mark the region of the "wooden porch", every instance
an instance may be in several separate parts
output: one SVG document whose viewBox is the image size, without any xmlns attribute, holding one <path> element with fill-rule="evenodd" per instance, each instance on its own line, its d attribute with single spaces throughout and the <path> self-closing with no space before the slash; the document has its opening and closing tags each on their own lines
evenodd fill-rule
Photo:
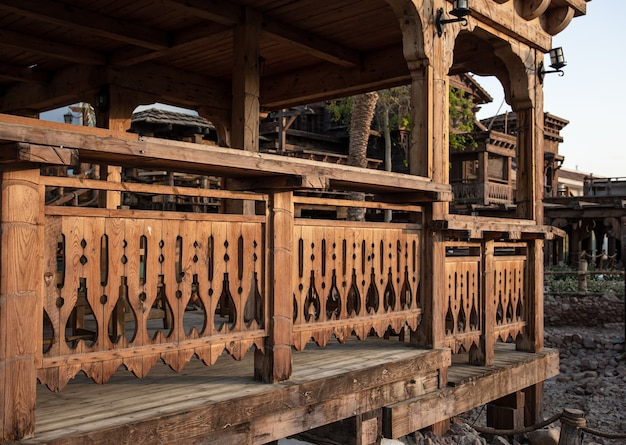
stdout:
<svg viewBox="0 0 626 445">
<path fill-rule="evenodd" d="M 0 2 L 0 29 L 5 37 L 0 62 L 0 332 L 0 442 L 51 443 L 225 443 L 264 443 L 344 419 L 353 419 L 355 443 L 369 445 L 434 424 L 441 431 L 448 417 L 510 393 L 524 390 L 529 424 L 541 417 L 541 382 L 557 372 L 558 355 L 543 348 L 543 243 L 561 232 L 543 224 L 543 60 L 555 35 L 586 10 L 586 0 L 525 1 L 474 0 L 468 12 L 449 0 L 341 0 L 320 6 L 318 1 L 154 1 L 88 0 L 72 6 L 67 1 Z M 272 111 L 409 84 L 411 134 L 405 174 L 259 152 L 260 116 Z M 501 220 L 450 214 L 449 75 L 471 72 L 497 76 L 518 118 L 515 218 Z M 136 106 L 156 102 L 191 108 L 215 126 L 213 145 L 159 139 L 127 132 Z M 36 120 L 40 113 L 78 103 L 84 105 L 98 129 Z M 302 209 L 366 208 L 365 221 L 326 219 L 332 211 L 303 216 Z M 138 170 L 164 172 L 164 183 L 146 183 Z M 367 195 L 365 202 L 342 199 L 347 192 Z M 458 12 L 467 18 L 460 22 L 445 20 Z M 199 180 L 175 182 L 179 174 Z"/>
<path fill-rule="evenodd" d="M 342 420 L 355 417 L 371 423 L 353 434 L 376 437 L 382 430 L 385 437 L 400 437 L 514 392 L 521 391 L 558 373 L 558 351 L 544 349 L 541 353 L 518 352 L 510 345 L 502 344 L 496 347 L 494 365 L 487 367 L 467 365 L 467 354 L 451 357 L 449 350 L 420 350 L 398 340 L 370 339 L 364 342 L 353 339 L 344 344 L 333 341 L 323 349 L 313 345 L 293 356 L 293 375 L 289 381 L 267 385 L 253 380 L 253 359 L 251 354 L 238 363 L 225 354 L 210 368 L 193 358 L 179 374 L 159 363 L 141 380 L 121 368 L 105 386 L 95 384 L 84 375 L 76 376 L 61 393 L 54 393 L 39 384 L 34 438 L 18 442 L 25 444 L 109 444 L 210 443 L 263 444 Z M 441 385 L 447 371 L 448 384 Z"/>
</svg>

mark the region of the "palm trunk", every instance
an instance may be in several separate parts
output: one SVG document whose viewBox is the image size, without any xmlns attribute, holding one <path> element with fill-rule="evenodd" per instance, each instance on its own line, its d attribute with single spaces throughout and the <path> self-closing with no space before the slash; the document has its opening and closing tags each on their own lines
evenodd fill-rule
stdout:
<svg viewBox="0 0 626 445">
<path fill-rule="evenodd" d="M 353 105 L 350 128 L 350 136 L 348 160 L 348 165 L 364 168 L 367 168 L 367 148 L 370 131 L 370 128 L 378 98 L 378 92 L 371 92 L 359 95 L 353 97 Z M 355 221 L 363 221 L 365 218 L 365 209 L 361 207 L 350 207 L 347 212 L 348 220 Z M 349 198 L 355 200 L 364 201 L 365 197 L 363 192 L 349 192 Z"/>
</svg>

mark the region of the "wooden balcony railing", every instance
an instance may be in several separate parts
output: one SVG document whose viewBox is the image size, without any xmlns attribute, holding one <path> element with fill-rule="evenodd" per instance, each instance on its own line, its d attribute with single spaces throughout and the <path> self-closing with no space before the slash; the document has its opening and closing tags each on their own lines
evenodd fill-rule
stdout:
<svg viewBox="0 0 626 445">
<path fill-rule="evenodd" d="M 102 384 L 122 365 L 141 378 L 161 359 L 178 372 L 194 354 L 210 366 L 223 354 L 239 360 L 254 348 L 256 377 L 272 381 L 289 378 L 292 347 L 302 351 L 312 339 L 322 347 L 333 337 L 342 342 L 354 334 L 361 339 L 419 330 L 411 339 L 413 344 L 479 351 L 476 362 L 489 363 L 495 340 L 526 338 L 525 350 L 541 349 L 541 328 L 535 316 L 542 295 L 528 264 L 535 264 L 546 229 L 531 222 L 489 220 L 457 216 L 441 221 L 425 220 L 428 206 L 451 199 L 450 187 L 418 177 L 223 148 L 145 138 L 98 129 L 86 129 L 0 115 L 0 139 L 6 143 L 3 160 L 12 166 L 3 172 L 3 256 L 9 247 L 12 260 L 1 263 L 7 302 L 20 295 L 20 306 L 10 305 L 9 323 L 0 334 L 18 331 L 12 351 L 29 351 L 37 378 L 57 392 L 80 370 Z M 40 175 L 41 165 L 75 166 L 77 162 L 163 170 L 228 178 L 230 190 Z M 94 207 L 105 193 L 186 197 L 212 205 L 192 207 L 215 213 L 218 204 L 241 202 L 248 214 L 209 213 Z M 371 199 L 358 204 L 376 214 L 394 211 L 394 222 L 355 222 L 297 217 L 299 207 L 334 209 L 353 206 L 355 202 L 335 198 L 340 195 L 317 196 L 329 189 L 365 191 Z M 49 200 L 64 205 L 46 205 L 46 198 L 59 190 L 80 192 L 87 200 Z M 436 280 L 445 284 L 444 302 L 432 283 Z"/>
<path fill-rule="evenodd" d="M 455 202 L 460 203 L 465 203 L 485 205 L 498 204 L 506 205 L 513 204 L 514 194 L 514 190 L 512 186 L 507 184 L 502 184 L 494 182 L 487 182 L 485 183 L 456 183 L 452 184 L 452 188 Z"/>
<path fill-rule="evenodd" d="M 480 243 L 462 242 L 449 242 L 446 247 L 446 260 L 445 269 L 447 296 L 445 325 L 446 333 L 446 344 L 454 352 L 469 351 L 473 348 L 480 348 L 480 336 L 493 335 L 491 341 L 515 341 L 518 335 L 523 335 L 527 324 L 525 319 L 526 311 L 525 291 L 527 270 L 526 265 L 526 243 L 493 243 L 493 250 L 483 247 Z M 485 265 L 489 260 L 492 264 L 491 271 L 485 270 Z"/>
</svg>

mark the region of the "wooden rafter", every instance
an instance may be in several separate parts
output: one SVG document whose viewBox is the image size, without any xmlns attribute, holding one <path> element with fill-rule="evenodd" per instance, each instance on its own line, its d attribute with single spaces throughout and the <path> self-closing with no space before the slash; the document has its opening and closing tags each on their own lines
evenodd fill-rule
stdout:
<svg viewBox="0 0 626 445">
<path fill-rule="evenodd" d="M 73 63 L 97 65 L 106 65 L 106 56 L 102 53 L 58 42 L 48 39 L 36 37 L 4 29 L 0 29 L 0 47 L 6 47 L 15 48 L 28 51 L 35 54 L 51 57 Z"/>
<path fill-rule="evenodd" d="M 165 32 L 122 19 L 108 17 L 73 5 L 69 5 L 55 1 L 40 2 L 32 0 L 21 0 L 17 2 L 9 0 L 0 0 L 0 10 L 8 11 L 36 20 L 61 26 L 69 30 L 74 30 L 87 33 L 91 35 L 117 40 L 126 43 L 156 50 L 169 47 L 169 36 Z"/>
<path fill-rule="evenodd" d="M 31 68 L 24 68 L 4 63 L 0 63 L 0 78 L 2 78 L 20 82 L 38 82 L 42 83 L 48 81 L 48 74 L 40 70 L 35 67 Z"/>
</svg>

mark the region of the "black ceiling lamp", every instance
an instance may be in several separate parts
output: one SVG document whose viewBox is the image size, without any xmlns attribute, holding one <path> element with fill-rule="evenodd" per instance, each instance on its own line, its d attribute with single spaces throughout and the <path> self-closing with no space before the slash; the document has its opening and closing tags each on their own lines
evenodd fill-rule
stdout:
<svg viewBox="0 0 626 445">
<path fill-rule="evenodd" d="M 564 58 L 563 51 L 562 47 L 552 48 L 549 52 L 551 62 L 550 66 L 554 70 L 546 71 L 542 60 L 539 65 L 537 74 L 540 82 L 542 85 L 545 74 L 553 73 L 557 73 L 561 76 L 565 75 L 561 68 L 566 67 L 566 62 Z"/>
<path fill-rule="evenodd" d="M 444 25 L 448 23 L 459 22 L 464 22 L 465 27 L 468 25 L 468 21 L 466 17 L 471 14 L 468 4 L 469 0 L 455 0 L 455 6 L 450 13 L 457 18 L 451 19 L 443 19 L 444 13 L 443 8 L 439 8 L 436 14 L 435 23 L 438 35 L 440 37 L 442 36 L 443 32 Z"/>
</svg>

